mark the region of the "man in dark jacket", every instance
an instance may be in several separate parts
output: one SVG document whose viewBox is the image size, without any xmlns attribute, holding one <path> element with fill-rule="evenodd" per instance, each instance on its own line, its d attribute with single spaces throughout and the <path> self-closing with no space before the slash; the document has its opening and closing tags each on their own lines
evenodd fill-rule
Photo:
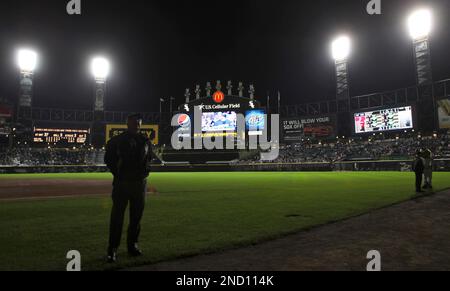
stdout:
<svg viewBox="0 0 450 291">
<path fill-rule="evenodd" d="M 422 157 L 422 153 L 419 149 L 416 153 L 416 156 L 413 165 L 413 170 L 415 173 L 416 180 L 415 178 L 416 192 L 418 193 L 425 192 L 421 190 L 422 184 L 422 182 L 424 170 L 424 161 Z"/>
<path fill-rule="evenodd" d="M 113 205 L 111 214 L 109 244 L 107 253 L 109 262 L 115 262 L 117 258 L 117 250 L 120 244 L 124 218 L 124 214 L 129 202 L 130 205 L 129 212 L 130 216 L 127 241 L 128 253 L 132 256 L 140 256 L 142 253 L 137 244 L 140 231 L 140 222 L 144 211 L 147 180 L 150 172 L 150 164 L 152 156 L 152 146 L 149 138 L 140 132 L 142 121 L 140 115 L 132 115 L 128 117 L 127 124 L 128 130 L 121 134 L 112 138 L 107 144 L 105 156 L 105 162 L 108 167 L 114 176 L 112 196 Z"/>
</svg>

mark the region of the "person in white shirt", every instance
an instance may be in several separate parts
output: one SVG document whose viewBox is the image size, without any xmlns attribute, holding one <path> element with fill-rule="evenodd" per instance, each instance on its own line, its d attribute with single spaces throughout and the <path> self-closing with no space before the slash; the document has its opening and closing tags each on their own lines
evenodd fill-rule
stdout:
<svg viewBox="0 0 450 291">
<path fill-rule="evenodd" d="M 424 162 L 424 179 L 425 185 L 422 187 L 425 189 L 432 189 L 432 182 L 433 162 L 433 157 L 432 153 L 430 149 L 426 149 L 423 154 Z"/>
</svg>

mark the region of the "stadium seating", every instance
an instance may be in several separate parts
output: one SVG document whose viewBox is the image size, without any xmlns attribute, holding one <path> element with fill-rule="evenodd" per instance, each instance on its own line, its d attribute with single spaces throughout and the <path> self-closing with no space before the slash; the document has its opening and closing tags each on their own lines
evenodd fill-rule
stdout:
<svg viewBox="0 0 450 291">
<path fill-rule="evenodd" d="M 430 149 L 434 154 L 435 159 L 444 158 L 450 158 L 450 134 L 445 134 L 438 136 L 399 136 L 395 138 L 373 137 L 366 139 L 355 138 L 345 139 L 338 139 L 326 142 L 322 142 L 306 140 L 291 144 L 280 145 L 280 153 L 279 158 L 269 163 L 332 163 L 344 161 L 369 161 L 410 159 L 415 153 L 417 149 Z M 35 148 L 23 147 L 0 148 L 0 165 L 23 166 L 56 165 L 96 165 L 103 164 L 104 150 L 94 150 L 90 148 L 63 149 L 59 148 Z M 169 148 L 156 147 L 155 151 L 160 159 L 165 163 L 176 162 L 186 162 L 192 164 L 199 164 L 225 162 L 232 164 L 249 164 L 259 161 L 258 151 L 218 150 L 208 151 L 202 150 L 179 151 Z"/>
</svg>

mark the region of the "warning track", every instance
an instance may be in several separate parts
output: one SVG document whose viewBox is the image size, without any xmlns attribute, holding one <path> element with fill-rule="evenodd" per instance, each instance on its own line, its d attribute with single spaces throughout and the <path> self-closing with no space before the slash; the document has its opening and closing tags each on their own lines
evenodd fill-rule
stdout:
<svg viewBox="0 0 450 291">
<path fill-rule="evenodd" d="M 30 199 L 68 197 L 90 196 L 109 195 L 112 189 L 112 184 L 111 180 L 104 180 L 94 179 L 92 180 L 86 179 L 10 179 L 0 180 L 0 201 L 23 200 Z"/>
</svg>

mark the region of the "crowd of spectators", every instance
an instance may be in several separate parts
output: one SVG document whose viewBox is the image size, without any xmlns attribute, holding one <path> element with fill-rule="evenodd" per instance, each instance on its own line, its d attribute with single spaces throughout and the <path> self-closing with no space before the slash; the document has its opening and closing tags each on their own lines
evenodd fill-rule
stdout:
<svg viewBox="0 0 450 291">
<path fill-rule="evenodd" d="M 313 141 L 308 139 L 295 143 L 280 145 L 279 157 L 271 163 L 316 163 L 320 162 L 329 163 L 344 161 L 371 160 L 394 160 L 411 159 L 418 149 L 430 149 L 435 159 L 444 158 L 450 158 L 450 133 L 441 135 L 423 136 L 418 135 L 389 138 L 374 136 L 370 138 L 339 138 L 326 142 Z M 11 148 L 0 148 L 0 165 L 15 166 L 76 165 L 96 165 L 103 164 L 104 150 L 95 150 L 91 148 L 36 148 L 23 146 Z M 258 155 L 253 155 L 247 159 L 235 162 L 239 164 L 245 164 L 259 161 Z"/>
<path fill-rule="evenodd" d="M 102 150 L 93 150 L 89 148 L 78 148 L 74 149 L 58 148 L 43 148 L 21 147 L 16 147 L 14 148 L 4 148 L 0 149 L 0 165 L 15 166 L 23 166 L 68 165 L 93 165 L 102 162 L 102 158 L 104 154 Z"/>
<path fill-rule="evenodd" d="M 450 135 L 446 134 L 445 135 L 421 136 L 420 135 L 414 136 L 389 138 L 387 139 L 374 137 L 367 139 L 338 139 L 328 142 L 314 142 L 309 140 L 305 140 L 301 142 L 290 144 L 280 146 L 280 153 L 278 159 L 272 162 L 283 163 L 322 162 L 331 162 L 361 160 L 392 160 L 409 159 L 414 156 L 417 150 L 424 149 L 430 149 L 435 158 L 450 158 Z"/>
</svg>

